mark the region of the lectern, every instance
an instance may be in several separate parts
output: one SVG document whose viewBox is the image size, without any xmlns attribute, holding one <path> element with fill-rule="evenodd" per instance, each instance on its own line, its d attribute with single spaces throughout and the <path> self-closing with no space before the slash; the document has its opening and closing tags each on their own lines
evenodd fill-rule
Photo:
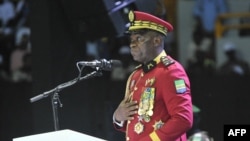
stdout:
<svg viewBox="0 0 250 141">
<path fill-rule="evenodd" d="M 13 141 L 108 141 L 95 137 L 89 135 L 83 134 L 79 132 L 74 131 L 67 129 L 63 129 L 65 130 L 61 130 L 50 132 L 44 133 L 33 135 L 22 137 L 14 138 Z"/>
</svg>

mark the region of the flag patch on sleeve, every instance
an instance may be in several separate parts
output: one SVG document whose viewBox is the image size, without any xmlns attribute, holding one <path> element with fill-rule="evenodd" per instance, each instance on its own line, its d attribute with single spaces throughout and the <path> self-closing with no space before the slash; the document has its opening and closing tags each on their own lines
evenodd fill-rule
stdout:
<svg viewBox="0 0 250 141">
<path fill-rule="evenodd" d="M 187 88 L 186 89 L 185 81 L 182 79 L 177 79 L 179 80 L 175 80 L 174 82 L 176 90 L 176 93 L 181 94 L 185 92 L 186 92 Z"/>
</svg>

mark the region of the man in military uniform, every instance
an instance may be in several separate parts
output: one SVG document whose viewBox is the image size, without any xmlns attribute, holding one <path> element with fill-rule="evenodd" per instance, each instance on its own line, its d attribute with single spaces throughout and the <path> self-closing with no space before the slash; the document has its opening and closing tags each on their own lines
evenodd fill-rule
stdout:
<svg viewBox="0 0 250 141">
<path fill-rule="evenodd" d="M 141 63 L 130 76 L 128 79 L 126 89 L 125 96 L 113 114 L 113 120 L 115 128 L 118 130 L 126 132 L 126 141 L 187 141 L 186 133 L 192 126 L 193 118 L 192 103 L 190 89 L 190 83 L 183 66 L 164 52 L 164 39 L 168 32 L 172 32 L 173 28 L 171 24 L 159 18 L 144 12 L 136 11 L 130 11 L 128 16 L 131 23 L 128 31 L 130 38 L 130 43 L 131 53 L 134 60 Z"/>
</svg>

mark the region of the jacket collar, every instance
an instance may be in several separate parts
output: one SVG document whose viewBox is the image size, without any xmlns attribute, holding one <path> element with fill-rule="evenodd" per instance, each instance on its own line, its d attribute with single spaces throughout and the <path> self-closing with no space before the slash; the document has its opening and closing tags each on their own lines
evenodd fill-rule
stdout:
<svg viewBox="0 0 250 141">
<path fill-rule="evenodd" d="M 156 67 L 158 63 L 159 64 L 161 62 L 161 58 L 164 57 L 168 56 L 167 55 L 165 51 L 163 50 L 157 57 L 150 61 L 145 64 L 142 65 L 142 68 L 145 73 L 149 72 L 150 71 Z"/>
</svg>

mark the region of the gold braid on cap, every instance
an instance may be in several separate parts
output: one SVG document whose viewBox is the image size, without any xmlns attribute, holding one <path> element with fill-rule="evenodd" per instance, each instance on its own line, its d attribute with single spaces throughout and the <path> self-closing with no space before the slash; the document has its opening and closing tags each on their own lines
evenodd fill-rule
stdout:
<svg viewBox="0 0 250 141">
<path fill-rule="evenodd" d="M 140 21 L 135 21 L 135 16 L 133 11 L 130 11 L 128 15 L 129 20 L 131 25 L 130 24 L 129 31 L 133 30 L 142 29 L 146 29 L 144 28 L 149 29 L 155 30 L 157 31 L 164 34 L 165 35 L 167 35 L 167 28 L 163 26 L 153 22 L 148 21 L 144 21 L 138 20 Z"/>
</svg>

